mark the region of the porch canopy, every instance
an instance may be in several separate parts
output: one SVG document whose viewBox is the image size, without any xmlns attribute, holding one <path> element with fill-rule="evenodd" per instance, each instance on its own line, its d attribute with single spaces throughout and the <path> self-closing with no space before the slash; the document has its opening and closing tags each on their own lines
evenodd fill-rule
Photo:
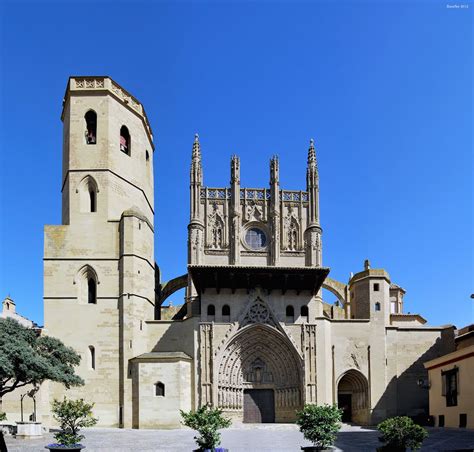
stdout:
<svg viewBox="0 0 474 452">
<path fill-rule="evenodd" d="M 247 293 L 252 289 L 258 286 L 264 289 L 269 293 L 273 291 L 280 291 L 284 294 L 289 290 L 295 290 L 298 294 L 302 291 L 310 291 L 313 295 L 318 292 L 329 273 L 330 269 L 326 267 L 279 267 L 233 266 L 188 265 L 188 269 L 195 287 L 199 294 L 204 293 L 208 289 L 214 289 L 219 293 L 222 288 L 231 289 L 233 294 L 238 289 L 246 289 Z"/>
</svg>

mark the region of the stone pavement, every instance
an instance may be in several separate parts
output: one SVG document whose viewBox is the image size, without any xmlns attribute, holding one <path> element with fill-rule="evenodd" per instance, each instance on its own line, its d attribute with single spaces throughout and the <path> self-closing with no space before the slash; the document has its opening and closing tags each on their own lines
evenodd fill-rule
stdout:
<svg viewBox="0 0 474 452">
<path fill-rule="evenodd" d="M 194 448 L 194 432 L 186 428 L 175 430 L 152 430 L 106 429 L 92 428 L 83 430 L 86 437 L 83 442 L 87 447 L 84 452 L 105 451 L 115 452 L 144 451 L 177 452 L 191 452 Z M 290 424 L 234 424 L 233 428 L 222 431 L 222 446 L 230 449 L 230 452 L 256 451 L 261 452 L 284 451 L 300 452 L 300 446 L 311 445 L 304 440 L 296 425 Z M 430 435 L 422 447 L 421 451 L 474 451 L 474 430 L 428 428 Z M 343 425 L 338 437 L 335 451 L 356 452 L 365 452 L 374 451 L 380 445 L 377 430 L 348 425 Z M 48 433 L 45 437 L 34 440 L 20 440 L 10 437 L 5 438 L 9 452 L 32 452 L 45 451 L 44 445 L 54 442 L 52 433 Z"/>
</svg>

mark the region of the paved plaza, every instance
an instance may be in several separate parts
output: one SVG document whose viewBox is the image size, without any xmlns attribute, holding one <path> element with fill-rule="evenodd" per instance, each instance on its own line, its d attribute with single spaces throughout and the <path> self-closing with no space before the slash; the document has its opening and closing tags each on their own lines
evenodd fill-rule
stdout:
<svg viewBox="0 0 474 452">
<path fill-rule="evenodd" d="M 196 434 L 190 429 L 167 430 L 97 429 L 99 428 L 84 429 L 86 438 L 83 442 L 87 447 L 86 451 L 112 451 L 117 452 L 140 451 L 162 451 L 191 452 L 195 447 L 193 436 Z M 288 424 L 266 424 L 254 425 L 241 425 L 222 431 L 222 446 L 229 448 L 231 452 L 256 451 L 262 452 L 279 451 L 299 451 L 301 446 L 310 445 L 303 437 L 296 425 Z M 424 443 L 422 451 L 474 451 L 474 430 L 468 430 L 429 428 L 429 437 Z M 376 430 L 347 425 L 343 425 L 338 437 L 335 450 L 360 452 L 365 451 L 374 451 L 380 444 L 378 440 L 378 434 Z M 44 445 L 54 442 L 51 432 L 40 439 L 30 440 L 21 440 L 10 437 L 5 438 L 9 452 L 17 452 L 44 451 Z"/>
</svg>

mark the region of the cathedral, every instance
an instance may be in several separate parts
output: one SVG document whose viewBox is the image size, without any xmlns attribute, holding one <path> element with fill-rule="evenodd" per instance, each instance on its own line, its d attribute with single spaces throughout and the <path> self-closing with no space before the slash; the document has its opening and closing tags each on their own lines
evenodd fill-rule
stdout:
<svg viewBox="0 0 474 452">
<path fill-rule="evenodd" d="M 280 186 L 278 157 L 270 159 L 268 187 L 254 188 L 241 187 L 239 157 L 230 157 L 230 187 L 206 186 L 198 135 L 190 148 L 190 212 L 188 228 L 188 263 L 181 276 L 162 282 L 155 258 L 154 224 L 153 135 L 143 104 L 109 77 L 82 76 L 69 78 L 63 102 L 62 225 L 44 227 L 44 296 L 45 334 L 57 337 L 83 357 L 77 371 L 86 385 L 66 391 L 69 397 L 82 397 L 95 404 L 94 411 L 100 426 L 135 428 L 172 428 L 180 426 L 180 410 L 190 410 L 206 404 L 219 407 L 236 422 L 294 422 L 296 413 L 305 403 L 338 404 L 344 411 L 344 421 L 367 425 L 397 414 L 415 415 L 427 411 L 428 399 L 424 363 L 454 349 L 453 326 L 429 327 L 421 315 L 403 313 L 404 289 L 393 282 L 385 269 L 371 268 L 368 260 L 347 283 L 334 280 L 323 263 L 322 219 L 319 207 L 319 175 L 315 143 L 311 140 L 307 153 L 306 184 L 291 190 Z M 64 395 L 64 386 L 46 382 L 42 387 L 40 412 L 44 423 L 50 423 L 49 402 Z M 167 297 L 185 287 L 185 297 L 181 306 L 168 306 Z M 324 288 L 338 300 L 331 305 L 322 298 Z"/>
</svg>

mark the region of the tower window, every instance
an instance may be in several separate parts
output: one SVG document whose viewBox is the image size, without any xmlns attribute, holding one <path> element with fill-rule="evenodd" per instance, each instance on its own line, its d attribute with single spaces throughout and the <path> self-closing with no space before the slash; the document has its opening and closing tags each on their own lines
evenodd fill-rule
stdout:
<svg viewBox="0 0 474 452">
<path fill-rule="evenodd" d="M 155 396 L 165 397 L 165 385 L 161 382 L 157 382 L 155 385 Z"/>
<path fill-rule="evenodd" d="M 380 287 L 379 283 L 374 283 L 374 291 L 379 291 L 380 289 Z"/>
<path fill-rule="evenodd" d="M 303 320 L 304 321 L 308 322 L 309 313 L 308 306 L 304 305 L 300 307 L 302 308 L 301 309 L 300 313 Z"/>
<path fill-rule="evenodd" d="M 230 320 L 230 308 L 227 304 L 222 307 L 222 320 L 225 322 L 229 322 Z"/>
<path fill-rule="evenodd" d="M 375 305 L 375 311 L 380 311 L 381 309 L 381 304 L 378 302 L 376 302 Z"/>
<path fill-rule="evenodd" d="M 146 162 L 150 161 L 149 160 L 149 153 L 147 149 L 145 152 Z"/>
<path fill-rule="evenodd" d="M 213 321 L 215 318 L 215 307 L 213 304 L 209 304 L 207 308 L 207 317 L 209 321 Z"/>
<path fill-rule="evenodd" d="M 286 307 L 286 322 L 289 323 L 293 323 L 294 321 L 294 310 L 293 306 L 290 305 Z"/>
<path fill-rule="evenodd" d="M 91 187 L 89 187 L 90 208 L 90 212 L 96 212 L 96 195 L 95 190 Z"/>
<path fill-rule="evenodd" d="M 96 296 L 97 287 L 96 286 L 96 282 L 94 278 L 93 277 L 89 277 L 87 281 L 88 289 L 88 303 L 91 304 L 96 304 L 97 301 Z"/>
<path fill-rule="evenodd" d="M 96 140 L 97 138 L 96 134 L 97 130 L 97 115 L 95 111 L 91 110 L 90 110 L 85 114 L 86 130 L 85 134 L 86 138 L 86 143 L 89 144 L 96 144 Z"/>
<path fill-rule="evenodd" d="M 130 156 L 131 146 L 130 147 L 131 142 L 130 135 L 127 127 L 126 126 L 122 126 L 120 130 L 120 150 Z"/>
<path fill-rule="evenodd" d="M 96 366 L 95 351 L 95 350 L 94 346 L 89 346 L 89 350 L 90 366 L 91 369 L 95 370 Z"/>
<path fill-rule="evenodd" d="M 76 191 L 79 195 L 79 207 L 81 212 L 84 213 L 97 212 L 97 193 L 99 192 L 98 187 L 96 182 L 92 176 L 88 175 L 82 179 Z"/>
</svg>

